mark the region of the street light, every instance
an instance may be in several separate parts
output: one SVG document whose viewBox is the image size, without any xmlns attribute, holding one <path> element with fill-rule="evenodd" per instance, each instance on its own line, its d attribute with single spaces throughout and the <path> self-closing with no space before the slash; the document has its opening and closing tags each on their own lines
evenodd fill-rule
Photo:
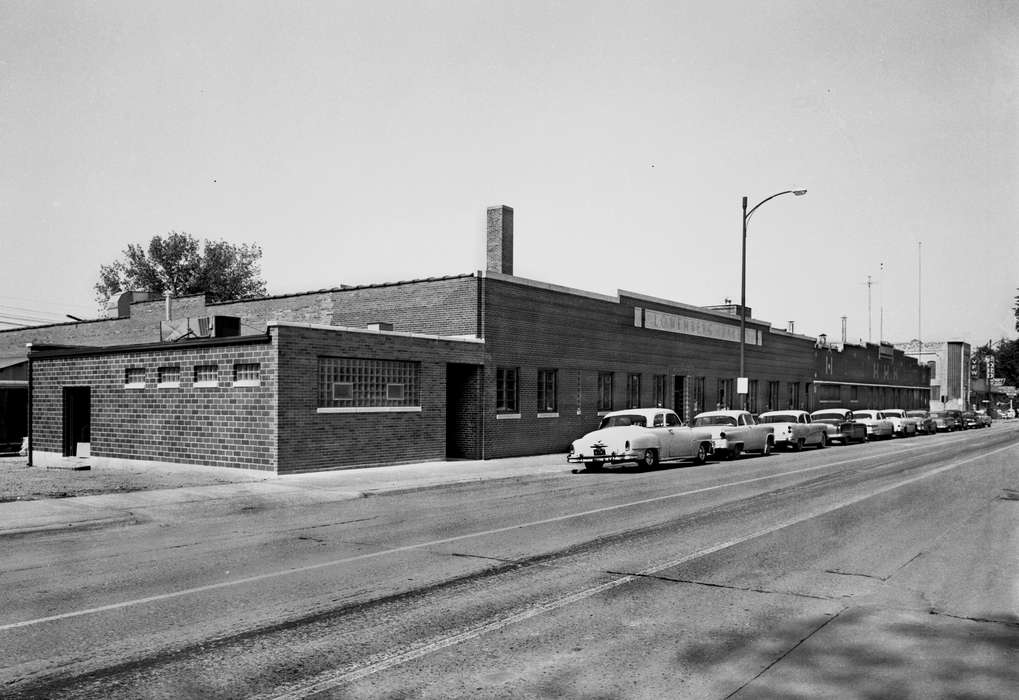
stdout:
<svg viewBox="0 0 1019 700">
<path fill-rule="evenodd" d="M 748 211 L 748 197 L 742 196 L 743 223 L 742 228 L 741 296 L 740 309 L 739 366 L 738 388 L 737 392 L 742 394 L 742 408 L 746 410 L 748 386 L 739 387 L 740 383 L 747 382 L 745 374 L 745 345 L 746 301 L 746 242 L 748 221 L 755 211 L 768 201 L 785 194 L 792 194 L 796 196 L 801 196 L 807 193 L 807 189 L 791 189 L 771 195 L 758 203 Z M 740 393 L 739 388 L 745 389 Z"/>
</svg>

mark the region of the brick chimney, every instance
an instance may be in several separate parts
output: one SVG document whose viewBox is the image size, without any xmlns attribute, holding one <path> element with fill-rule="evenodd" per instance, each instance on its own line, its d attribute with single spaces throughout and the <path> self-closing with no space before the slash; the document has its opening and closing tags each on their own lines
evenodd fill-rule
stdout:
<svg viewBox="0 0 1019 700">
<path fill-rule="evenodd" d="M 513 271 L 513 208 L 503 205 L 490 207 L 487 210 L 487 270 L 512 275 Z"/>
</svg>

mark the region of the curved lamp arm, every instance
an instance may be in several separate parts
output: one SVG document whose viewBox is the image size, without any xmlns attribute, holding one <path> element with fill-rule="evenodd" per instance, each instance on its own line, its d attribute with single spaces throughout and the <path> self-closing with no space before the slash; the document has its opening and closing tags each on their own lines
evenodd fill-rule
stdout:
<svg viewBox="0 0 1019 700">
<path fill-rule="evenodd" d="M 807 193 L 807 189 L 791 189 L 774 194 L 766 198 L 758 203 L 748 211 L 746 211 L 746 198 L 744 198 L 744 212 L 745 210 L 744 220 L 748 221 L 754 212 L 764 204 L 769 201 L 779 196 L 787 194 L 793 194 L 796 196 L 801 196 Z"/>
</svg>

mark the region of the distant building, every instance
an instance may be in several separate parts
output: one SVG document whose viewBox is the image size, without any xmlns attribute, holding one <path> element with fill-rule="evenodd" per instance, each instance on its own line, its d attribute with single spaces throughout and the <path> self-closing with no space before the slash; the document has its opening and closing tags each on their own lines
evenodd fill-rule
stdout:
<svg viewBox="0 0 1019 700">
<path fill-rule="evenodd" d="M 931 410 L 954 409 L 967 411 L 970 407 L 971 384 L 970 371 L 971 346 L 963 341 L 920 341 L 915 339 L 907 342 L 894 344 L 896 348 L 902 350 L 906 356 L 915 358 L 920 365 L 927 365 L 930 369 L 930 402 Z"/>
</svg>

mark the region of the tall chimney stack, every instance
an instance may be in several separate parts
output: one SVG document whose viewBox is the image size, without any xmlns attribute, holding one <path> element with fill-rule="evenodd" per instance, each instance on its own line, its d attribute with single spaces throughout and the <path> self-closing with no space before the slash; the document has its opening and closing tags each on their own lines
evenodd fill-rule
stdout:
<svg viewBox="0 0 1019 700">
<path fill-rule="evenodd" d="M 487 208 L 487 270 L 512 275 L 513 271 L 513 210 L 510 206 L 501 205 Z"/>
</svg>

